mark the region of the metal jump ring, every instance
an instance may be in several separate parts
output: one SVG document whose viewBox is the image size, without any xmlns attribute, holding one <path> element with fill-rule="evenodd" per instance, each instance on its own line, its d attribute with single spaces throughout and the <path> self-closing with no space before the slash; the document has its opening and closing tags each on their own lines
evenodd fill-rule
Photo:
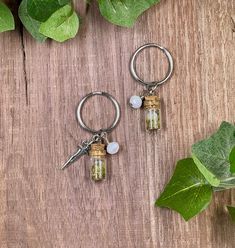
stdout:
<svg viewBox="0 0 235 248">
<path fill-rule="evenodd" d="M 154 43 L 148 43 L 138 48 L 133 54 L 131 58 L 130 65 L 130 71 L 133 78 L 140 83 L 148 88 L 151 87 L 157 87 L 161 85 L 168 80 L 171 76 L 174 68 L 173 59 L 169 51 L 165 48 Z M 144 80 L 140 78 L 136 71 L 136 63 L 137 55 L 142 51 L 147 48 L 151 48 L 149 47 L 154 47 L 159 49 L 166 55 L 168 62 L 168 70 L 165 77 L 162 80 L 158 81 L 145 82 Z"/>
<path fill-rule="evenodd" d="M 88 94 L 84 97 L 81 100 L 77 108 L 77 109 L 76 113 L 78 122 L 83 129 L 94 134 L 103 132 L 107 132 L 107 133 L 113 130 L 119 122 L 121 113 L 119 104 L 116 99 L 109 94 L 105 92 L 101 92 L 97 91 L 98 92 L 92 92 Z M 82 117 L 82 111 L 84 104 L 90 97 L 94 96 L 97 95 L 98 95 L 107 97 L 112 103 L 115 108 L 115 118 L 112 124 L 108 127 L 104 129 L 96 130 L 89 128 L 85 123 Z"/>
</svg>

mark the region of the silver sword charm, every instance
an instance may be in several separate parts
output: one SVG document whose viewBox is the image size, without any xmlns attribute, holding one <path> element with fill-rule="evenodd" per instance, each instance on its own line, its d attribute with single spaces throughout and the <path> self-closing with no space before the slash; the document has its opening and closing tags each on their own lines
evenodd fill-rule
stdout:
<svg viewBox="0 0 235 248">
<path fill-rule="evenodd" d="M 79 146 L 78 150 L 66 161 L 60 169 L 61 170 L 63 170 L 67 168 L 73 163 L 78 160 L 78 159 L 84 155 L 86 155 L 88 151 L 89 147 L 85 145 L 86 146 Z"/>
<path fill-rule="evenodd" d="M 63 170 L 67 168 L 73 163 L 83 156 L 87 154 L 90 148 L 91 144 L 92 144 L 102 139 L 105 134 L 106 133 L 100 133 L 102 134 L 97 134 L 93 135 L 91 139 L 87 141 L 83 141 L 82 143 L 83 144 L 79 146 L 77 151 L 62 165 L 63 166 L 58 169 Z"/>
</svg>

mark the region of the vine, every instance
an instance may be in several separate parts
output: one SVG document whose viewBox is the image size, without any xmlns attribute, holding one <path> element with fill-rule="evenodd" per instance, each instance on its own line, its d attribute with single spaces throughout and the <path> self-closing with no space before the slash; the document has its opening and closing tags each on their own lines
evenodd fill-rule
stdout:
<svg viewBox="0 0 235 248">
<path fill-rule="evenodd" d="M 156 201 L 156 206 L 170 208 L 181 214 L 183 218 L 187 221 L 207 208 L 211 201 L 214 192 L 235 188 L 235 126 L 227 122 L 223 122 L 217 132 L 213 134 L 210 138 L 200 141 L 192 146 L 192 157 L 178 161 L 174 174 L 160 196 Z M 235 207 L 227 206 L 227 209 L 232 218 L 235 222 Z"/>
<path fill-rule="evenodd" d="M 71 0 L 22 0 L 19 7 L 18 12 L 19 17 L 26 30 L 39 42 L 43 42 L 48 38 L 52 39 L 58 42 L 62 42 L 75 37 L 78 32 L 80 23 L 79 13 L 77 13 Z M 141 14 L 152 6 L 161 0 L 143 0 L 139 1 L 129 0 L 97 0 L 101 15 L 108 21 L 113 24 L 125 27 L 129 27 L 133 26 L 136 20 Z M 0 32 L 6 32 L 4 31 L 14 30 L 15 26 L 14 22 L 14 18 L 9 8 L 4 3 L 0 2 Z M 86 1 L 87 5 L 91 4 L 91 1 Z"/>
</svg>

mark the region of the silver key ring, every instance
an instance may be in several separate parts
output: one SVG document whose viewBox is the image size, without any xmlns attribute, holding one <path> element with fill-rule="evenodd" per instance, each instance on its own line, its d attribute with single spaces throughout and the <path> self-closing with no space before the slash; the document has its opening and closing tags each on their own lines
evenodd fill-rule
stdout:
<svg viewBox="0 0 235 248">
<path fill-rule="evenodd" d="M 78 122 L 82 128 L 89 132 L 94 133 L 92 134 L 100 133 L 104 132 L 107 133 L 111 132 L 117 125 L 120 119 L 120 117 L 121 113 L 119 104 L 115 98 L 109 94 L 105 92 L 95 91 L 97 92 L 92 92 L 83 97 L 79 103 L 76 113 Z M 115 118 L 112 124 L 108 127 L 104 129 L 96 130 L 89 128 L 85 123 L 82 116 L 82 111 L 84 104 L 87 100 L 93 96 L 97 96 L 96 95 L 104 96 L 108 98 L 112 103 L 115 108 Z"/>
<path fill-rule="evenodd" d="M 145 86 L 149 89 L 151 87 L 155 88 L 161 85 L 168 80 L 171 76 L 173 72 L 174 66 L 173 59 L 169 51 L 165 48 L 154 43 L 148 43 L 138 48 L 133 54 L 131 58 L 130 65 L 130 71 L 133 78 L 140 83 Z M 158 81 L 145 82 L 144 80 L 140 78 L 136 71 L 136 60 L 139 53 L 145 49 L 150 47 L 154 47 L 159 49 L 166 55 L 168 62 L 168 70 L 165 77 L 162 80 Z"/>
</svg>

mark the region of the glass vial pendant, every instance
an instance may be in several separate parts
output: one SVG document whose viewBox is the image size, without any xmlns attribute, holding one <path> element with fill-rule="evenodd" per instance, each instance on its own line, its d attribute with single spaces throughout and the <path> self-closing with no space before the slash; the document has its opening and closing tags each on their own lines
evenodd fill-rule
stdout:
<svg viewBox="0 0 235 248">
<path fill-rule="evenodd" d="M 144 100 L 145 118 L 145 126 L 147 131 L 159 130 L 161 127 L 160 108 L 160 100 L 158 96 L 154 95 L 148 95 L 150 96 L 145 96 Z"/>
<path fill-rule="evenodd" d="M 102 181 L 106 179 L 107 172 L 106 161 L 106 155 L 105 144 L 99 143 L 95 143 L 91 145 L 91 148 L 89 152 L 90 158 L 90 177 L 93 181 L 97 182 Z"/>
</svg>

